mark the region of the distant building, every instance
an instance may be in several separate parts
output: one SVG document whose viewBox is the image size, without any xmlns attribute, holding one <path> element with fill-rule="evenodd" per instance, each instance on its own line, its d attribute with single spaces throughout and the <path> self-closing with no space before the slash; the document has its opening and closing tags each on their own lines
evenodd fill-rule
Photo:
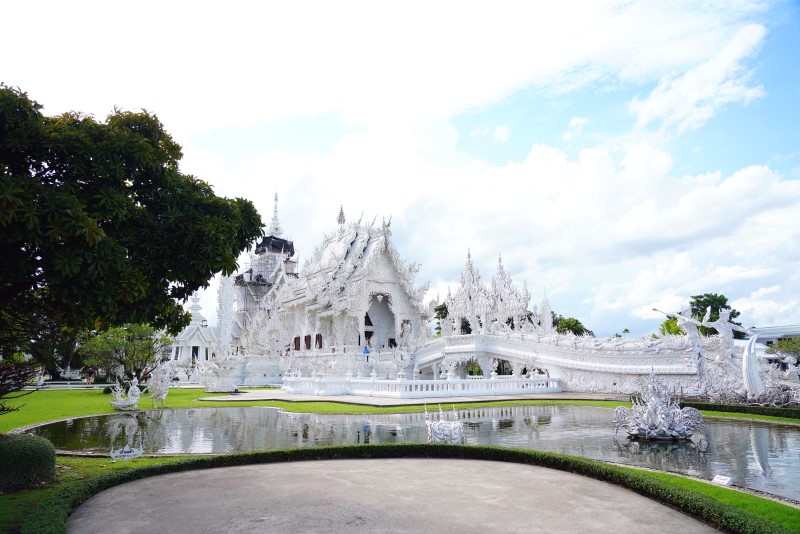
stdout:
<svg viewBox="0 0 800 534">
<path fill-rule="evenodd" d="M 754 327 L 749 329 L 754 334 L 758 334 L 758 342 L 767 346 L 771 345 L 782 339 L 796 338 L 800 338 L 800 325 L 791 325 L 787 326 Z"/>
</svg>

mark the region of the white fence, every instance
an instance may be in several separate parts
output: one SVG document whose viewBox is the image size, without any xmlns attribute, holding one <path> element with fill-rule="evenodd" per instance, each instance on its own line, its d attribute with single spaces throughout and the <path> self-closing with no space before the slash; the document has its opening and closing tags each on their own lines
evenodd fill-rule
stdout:
<svg viewBox="0 0 800 534">
<path fill-rule="evenodd" d="M 477 380 L 473 379 L 431 380 L 383 380 L 364 378 L 338 378 L 284 377 L 283 389 L 289 393 L 319 395 L 350 395 L 393 398 L 412 398 L 482 396 L 510 395 L 560 392 L 564 389 L 559 379 L 551 378 L 525 378 L 489 379 Z"/>
</svg>

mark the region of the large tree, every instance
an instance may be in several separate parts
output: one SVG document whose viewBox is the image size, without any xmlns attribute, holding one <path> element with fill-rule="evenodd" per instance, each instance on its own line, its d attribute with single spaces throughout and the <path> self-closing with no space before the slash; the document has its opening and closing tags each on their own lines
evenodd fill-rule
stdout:
<svg viewBox="0 0 800 534">
<path fill-rule="evenodd" d="M 114 327 L 102 332 L 92 332 L 86 333 L 82 336 L 79 349 L 81 353 L 85 364 L 106 370 L 110 374 L 127 378 L 140 377 L 142 370 L 146 367 L 153 369 L 164 348 L 171 343 L 171 339 L 148 325 L 134 324 L 127 324 L 120 327 Z"/>
<path fill-rule="evenodd" d="M 48 118 L 40 112 L 41 106 L 23 92 L 0 84 L 0 287 L 0 354 L 13 353 L 40 328 L 39 316 L 51 317 L 68 327 L 103 327 L 131 322 L 147 323 L 176 332 L 188 324 L 189 316 L 180 303 L 201 287 L 205 287 L 216 272 L 230 273 L 235 270 L 237 256 L 261 234 L 262 220 L 250 201 L 217 197 L 207 183 L 179 171 L 180 149 L 153 113 L 116 111 L 102 121 L 74 112 Z"/>
</svg>

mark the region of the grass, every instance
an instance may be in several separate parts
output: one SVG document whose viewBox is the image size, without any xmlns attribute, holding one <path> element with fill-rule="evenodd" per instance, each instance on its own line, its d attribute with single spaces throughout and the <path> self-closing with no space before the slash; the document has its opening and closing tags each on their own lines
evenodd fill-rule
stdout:
<svg viewBox="0 0 800 534">
<path fill-rule="evenodd" d="M 655 479 L 667 482 L 679 489 L 691 490 L 698 492 L 743 511 L 757 516 L 766 518 L 796 532 L 800 532 L 800 509 L 782 504 L 773 500 L 758 497 L 744 492 L 718 486 L 682 476 L 656 472 L 649 472 L 650 476 Z"/>
<path fill-rule="evenodd" d="M 93 477 L 119 472 L 129 471 L 136 468 L 175 462 L 191 458 L 187 456 L 149 458 L 138 458 L 126 461 L 114 461 L 109 458 L 58 456 L 56 461 L 57 467 L 57 473 L 56 480 L 47 486 L 19 491 L 4 495 L 0 494 L 0 532 L 16 532 L 23 521 L 41 502 L 64 487 L 70 484 Z"/>
<path fill-rule="evenodd" d="M 89 478 L 143 467 L 180 461 L 187 457 L 138 458 L 133 460 L 115 462 L 108 458 L 87 458 L 60 456 L 56 459 L 59 466 L 56 482 L 43 487 L 0 496 L 0 532 L 15 532 L 28 512 L 59 489 Z M 6 401 L 9 406 L 22 406 L 21 410 L 0 417 L 0 432 L 56 419 L 115 412 L 110 404 L 111 397 L 98 390 L 42 390 L 20 398 Z M 406 413 L 423 411 L 422 405 L 378 407 L 331 402 L 241 401 L 206 402 L 196 399 L 226 395 L 207 393 L 200 389 L 177 389 L 171 389 L 167 401 L 167 408 L 189 408 L 223 406 L 273 406 L 292 412 L 362 414 L 371 413 Z M 800 510 L 760 497 L 670 474 L 648 472 L 648 476 L 668 483 L 678 489 L 692 490 L 757 516 L 766 518 L 791 530 L 800 531 Z M 626 403 L 614 401 L 562 400 L 518 401 L 493 401 L 457 404 L 459 409 L 506 406 L 535 405 L 576 405 L 612 408 Z M 706 416 L 761 420 L 797 424 L 797 419 L 717 412 L 703 412 Z M 442 407 L 448 410 L 453 403 L 443 399 Z M 149 408 L 149 399 L 142 399 L 141 407 Z"/>
</svg>

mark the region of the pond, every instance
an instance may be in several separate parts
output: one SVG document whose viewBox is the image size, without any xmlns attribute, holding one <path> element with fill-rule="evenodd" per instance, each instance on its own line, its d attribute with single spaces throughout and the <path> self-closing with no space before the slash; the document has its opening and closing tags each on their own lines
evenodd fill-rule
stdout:
<svg viewBox="0 0 800 534">
<path fill-rule="evenodd" d="M 719 475 L 731 477 L 734 484 L 800 501 L 800 426 L 721 419 L 707 419 L 709 449 L 702 453 L 692 444 L 652 444 L 631 442 L 622 434 L 615 436 L 611 424 L 614 411 L 604 408 L 573 406 L 516 406 L 458 410 L 468 444 L 493 445 L 558 452 L 587 458 L 681 473 L 710 480 Z M 29 433 L 46 437 L 61 451 L 105 454 L 125 446 L 141 448 L 145 454 L 190 454 L 242 452 L 254 450 L 341 444 L 426 442 L 427 436 L 424 414 L 402 414 L 347 415 L 292 413 L 265 407 L 243 408 L 227 407 L 146 411 L 71 419 L 30 429 Z M 453 412 L 445 410 L 445 417 L 452 420 Z M 439 418 L 432 410 L 431 418 Z"/>
</svg>

